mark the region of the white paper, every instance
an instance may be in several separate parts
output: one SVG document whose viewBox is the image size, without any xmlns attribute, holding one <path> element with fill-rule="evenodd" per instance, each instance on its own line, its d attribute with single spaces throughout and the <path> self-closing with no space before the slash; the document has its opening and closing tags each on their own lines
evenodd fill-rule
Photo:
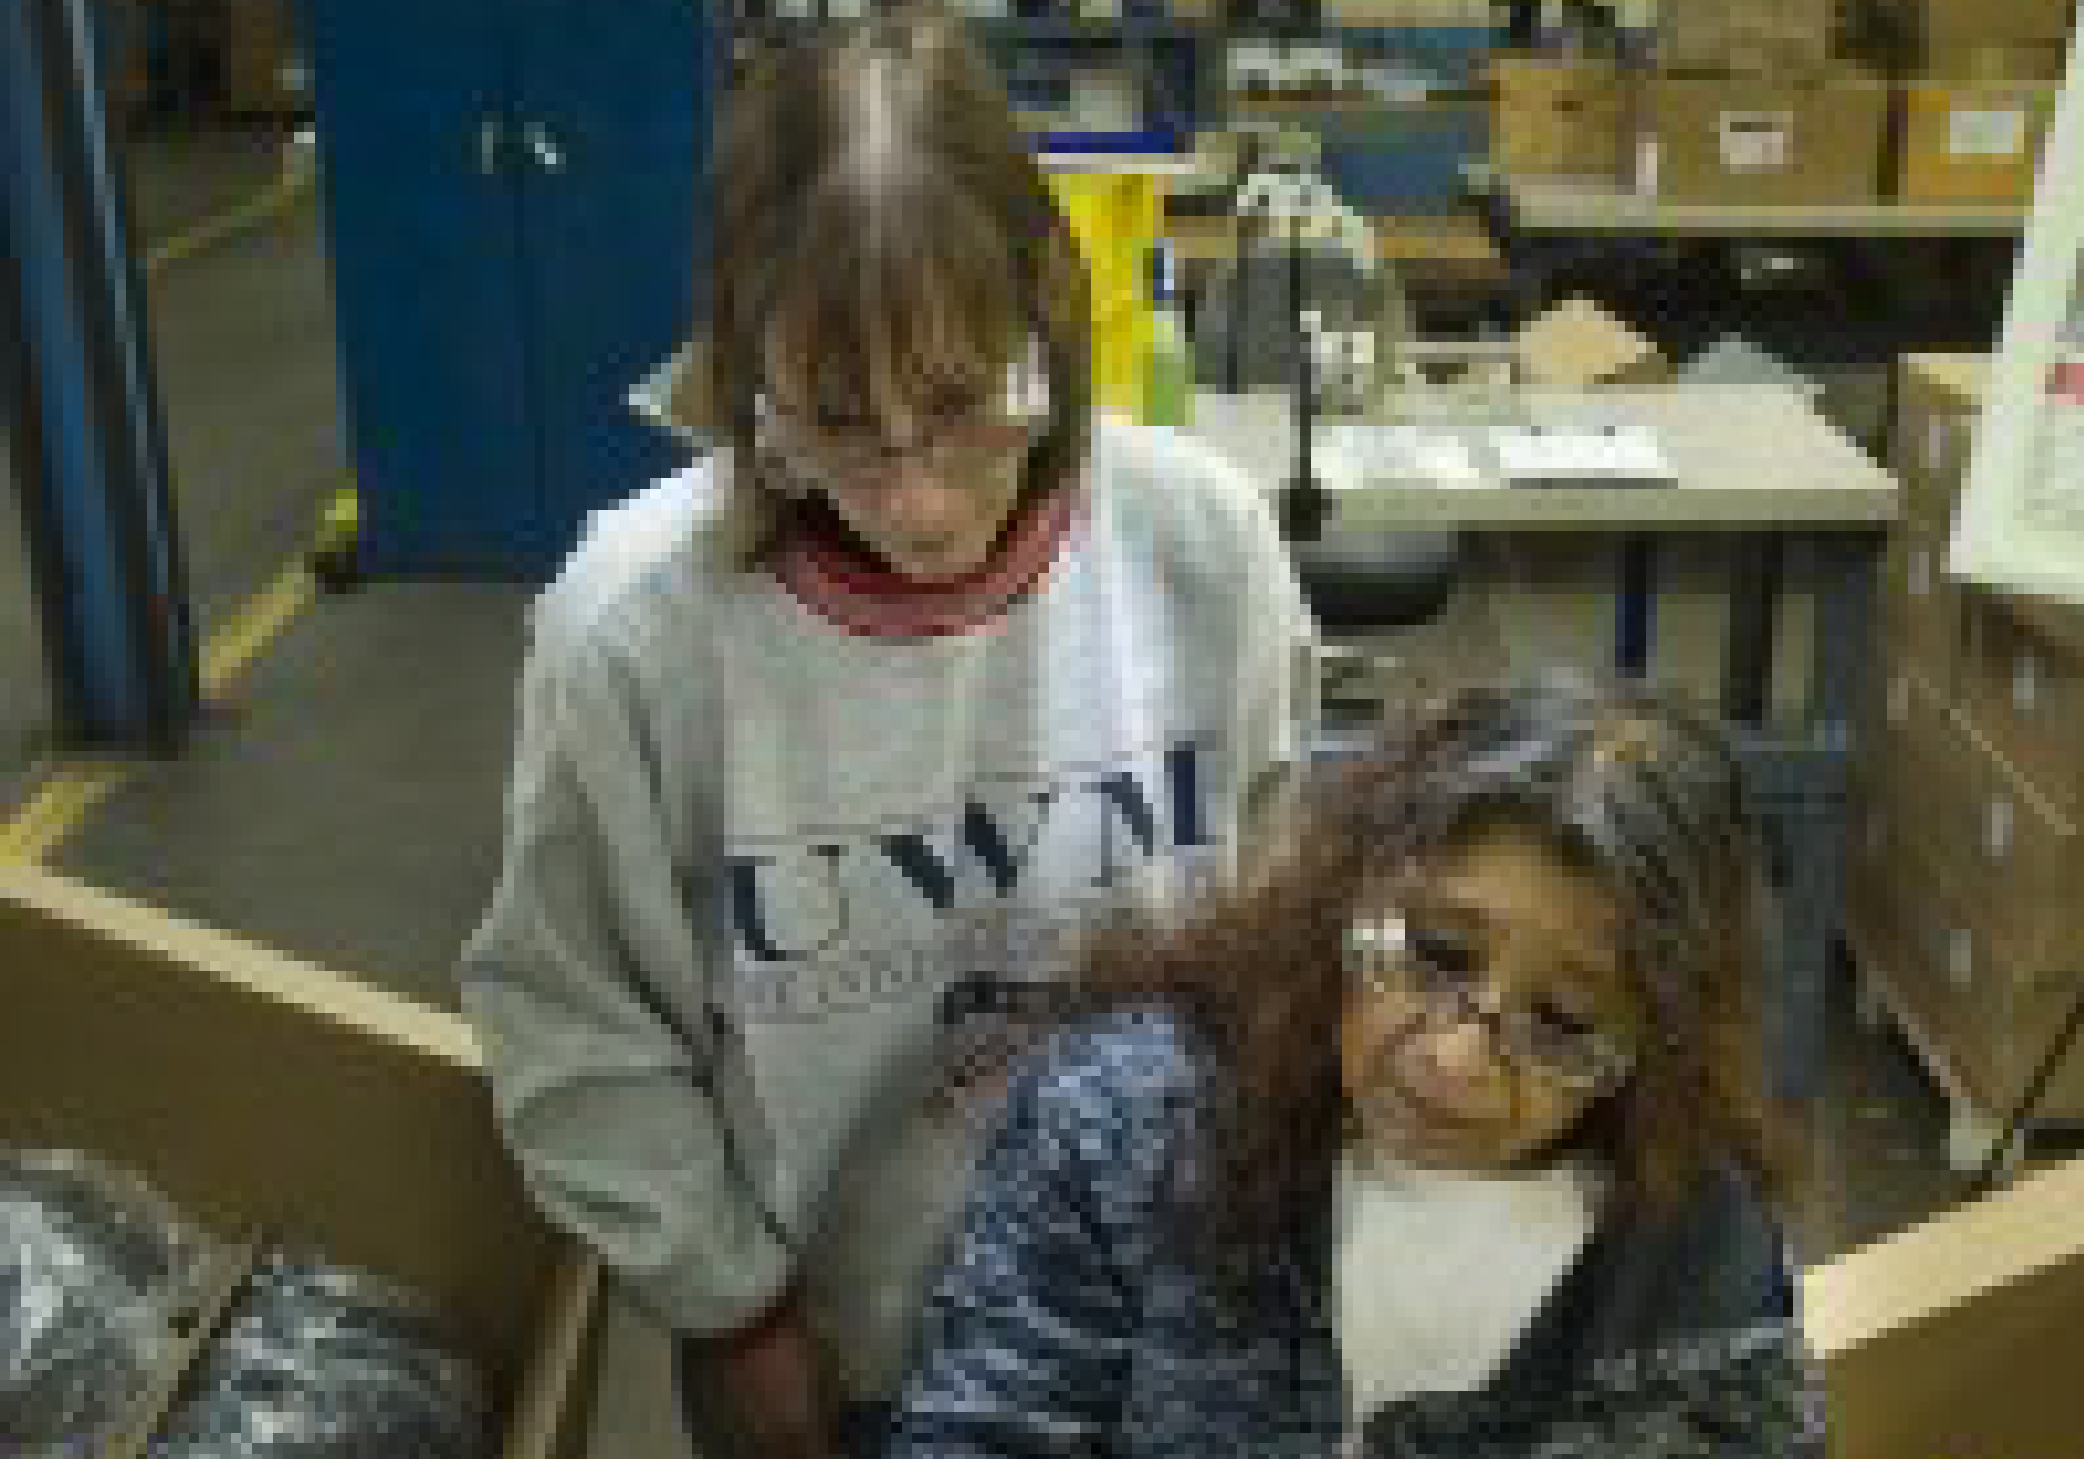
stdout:
<svg viewBox="0 0 2084 1459">
<path fill-rule="evenodd" d="M 2084 80 L 2080 80 L 2080 38 L 2072 43 L 2069 72 L 2041 164 L 2040 181 L 2020 263 L 2009 297 L 2004 331 L 1975 435 L 1973 455 L 1952 544 L 1951 568 L 1958 577 L 1991 587 L 2084 604 L 2084 209 L 2076 202 L 2084 193 Z"/>
<path fill-rule="evenodd" d="M 1428 484 L 1451 488 L 1471 488 L 1484 485 L 1484 479 L 1466 442 L 1457 434 L 1412 427 L 1341 422 L 1326 428 L 1323 445 L 1326 484 L 1334 489 L 1364 489 L 1370 486 Z"/>
<path fill-rule="evenodd" d="M 2027 141 L 2027 113 L 2023 108 L 1993 109 L 1961 109 L 1950 111 L 1948 156 L 1958 159 L 2012 159 L 2023 155 Z"/>
<path fill-rule="evenodd" d="M 1732 171 L 1757 171 L 1782 169 L 1788 166 L 1792 155 L 1793 114 L 1786 111 L 1765 112 L 1725 112 L 1721 114 L 1719 130 L 1724 167 Z"/>
<path fill-rule="evenodd" d="M 1667 483 L 1673 479 L 1673 470 L 1652 432 L 1634 428 L 1605 431 L 1539 431 L 1509 427 L 1491 432 L 1488 440 L 1505 478 L 1516 482 L 1567 482 L 1580 485 Z"/>
</svg>

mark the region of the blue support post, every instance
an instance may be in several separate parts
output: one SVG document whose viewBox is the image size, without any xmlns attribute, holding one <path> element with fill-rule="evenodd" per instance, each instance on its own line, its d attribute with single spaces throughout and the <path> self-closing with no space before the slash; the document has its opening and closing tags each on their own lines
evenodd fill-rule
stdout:
<svg viewBox="0 0 2084 1459">
<path fill-rule="evenodd" d="M 0 8 L 0 405 L 11 440 L 60 726 L 69 742 L 95 747 L 173 753 L 185 742 L 199 703 L 197 656 L 169 489 L 164 432 L 152 374 L 141 281 L 129 243 L 125 198 L 108 122 L 98 6 L 90 0 L 19 0 Z"/>
</svg>

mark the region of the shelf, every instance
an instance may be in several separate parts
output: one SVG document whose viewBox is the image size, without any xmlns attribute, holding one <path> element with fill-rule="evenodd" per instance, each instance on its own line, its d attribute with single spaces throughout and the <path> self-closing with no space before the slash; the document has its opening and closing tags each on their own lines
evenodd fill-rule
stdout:
<svg viewBox="0 0 2084 1459">
<path fill-rule="evenodd" d="M 1472 180 L 1502 193 L 1511 204 L 1514 226 L 1525 232 L 1785 237 L 1914 237 L 2001 236 L 2023 232 L 2027 211 L 2021 206 L 1935 206 L 1882 202 L 1800 205 L 1679 204 L 1638 197 L 1603 179 L 1525 179 L 1479 174 Z"/>
</svg>

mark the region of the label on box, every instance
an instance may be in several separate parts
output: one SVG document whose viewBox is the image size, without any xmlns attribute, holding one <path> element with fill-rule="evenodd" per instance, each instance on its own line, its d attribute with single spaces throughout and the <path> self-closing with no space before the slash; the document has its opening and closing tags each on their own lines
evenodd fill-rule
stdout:
<svg viewBox="0 0 2084 1459">
<path fill-rule="evenodd" d="M 2013 803 L 2006 796 L 1996 796 L 1991 799 L 1986 809 L 1985 833 L 1987 854 L 1990 860 L 2001 862 L 2007 858 L 2012 841 L 2014 813 Z"/>
<path fill-rule="evenodd" d="M 1636 192 L 1640 197 L 1655 198 L 1659 191 L 1661 164 L 1661 142 L 1655 137 L 1644 137 L 1639 141 L 1636 159 Z"/>
<path fill-rule="evenodd" d="M 1792 154 L 1793 114 L 1786 111 L 1768 112 L 1723 112 L 1720 118 L 1720 141 L 1724 166 L 1731 171 L 1755 171 L 1783 169 L 1789 165 Z"/>
<path fill-rule="evenodd" d="M 1951 929 L 1947 939 L 1947 975 L 1957 989 L 1966 990 L 1972 982 L 1973 970 L 1974 934 L 1968 929 Z"/>
<path fill-rule="evenodd" d="M 1988 159 L 2007 160 L 2023 155 L 2027 140 L 2027 112 L 2022 108 L 1994 109 L 1963 108 L 1950 111 L 1948 156 L 1958 159 Z"/>
<path fill-rule="evenodd" d="M 1926 445 L 1926 469 L 1935 474 L 1945 473 L 1952 458 L 1952 428 L 1950 420 L 1945 415 L 1936 415 L 1929 421 Z"/>
<path fill-rule="evenodd" d="M 2013 682 L 2013 698 L 2016 709 L 2022 715 L 2032 715 L 2037 707 L 2040 679 L 2040 669 L 2038 655 L 2029 650 L 2021 653 L 2016 661 Z"/>
</svg>

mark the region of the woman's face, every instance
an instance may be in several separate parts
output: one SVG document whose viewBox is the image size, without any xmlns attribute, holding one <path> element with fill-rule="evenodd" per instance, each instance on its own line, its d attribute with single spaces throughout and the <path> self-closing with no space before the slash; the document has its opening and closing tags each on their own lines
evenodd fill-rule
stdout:
<svg viewBox="0 0 2084 1459">
<path fill-rule="evenodd" d="M 857 399 L 819 408 L 785 378 L 773 379 L 776 446 L 799 485 L 819 492 L 852 531 L 894 571 L 917 582 L 947 582 L 984 567 L 1019 500 L 1026 456 L 1037 435 L 1035 421 L 1008 416 L 1002 376 L 986 386 L 949 387 L 936 398 L 912 399 L 895 390 L 864 387 Z"/>
<path fill-rule="evenodd" d="M 1427 1166 L 1483 1172 L 1512 1168 L 1568 1132 L 1595 1102 L 1618 1087 L 1641 1040 L 1641 1010 L 1623 974 L 1617 910 L 1602 885 L 1572 868 L 1532 833 L 1500 829 L 1434 857 L 1412 894 L 1364 913 L 1401 926 L 1401 937 L 1380 959 L 1380 976 L 1355 978 L 1343 1030 L 1341 1071 L 1365 1139 L 1386 1155 Z"/>
</svg>

